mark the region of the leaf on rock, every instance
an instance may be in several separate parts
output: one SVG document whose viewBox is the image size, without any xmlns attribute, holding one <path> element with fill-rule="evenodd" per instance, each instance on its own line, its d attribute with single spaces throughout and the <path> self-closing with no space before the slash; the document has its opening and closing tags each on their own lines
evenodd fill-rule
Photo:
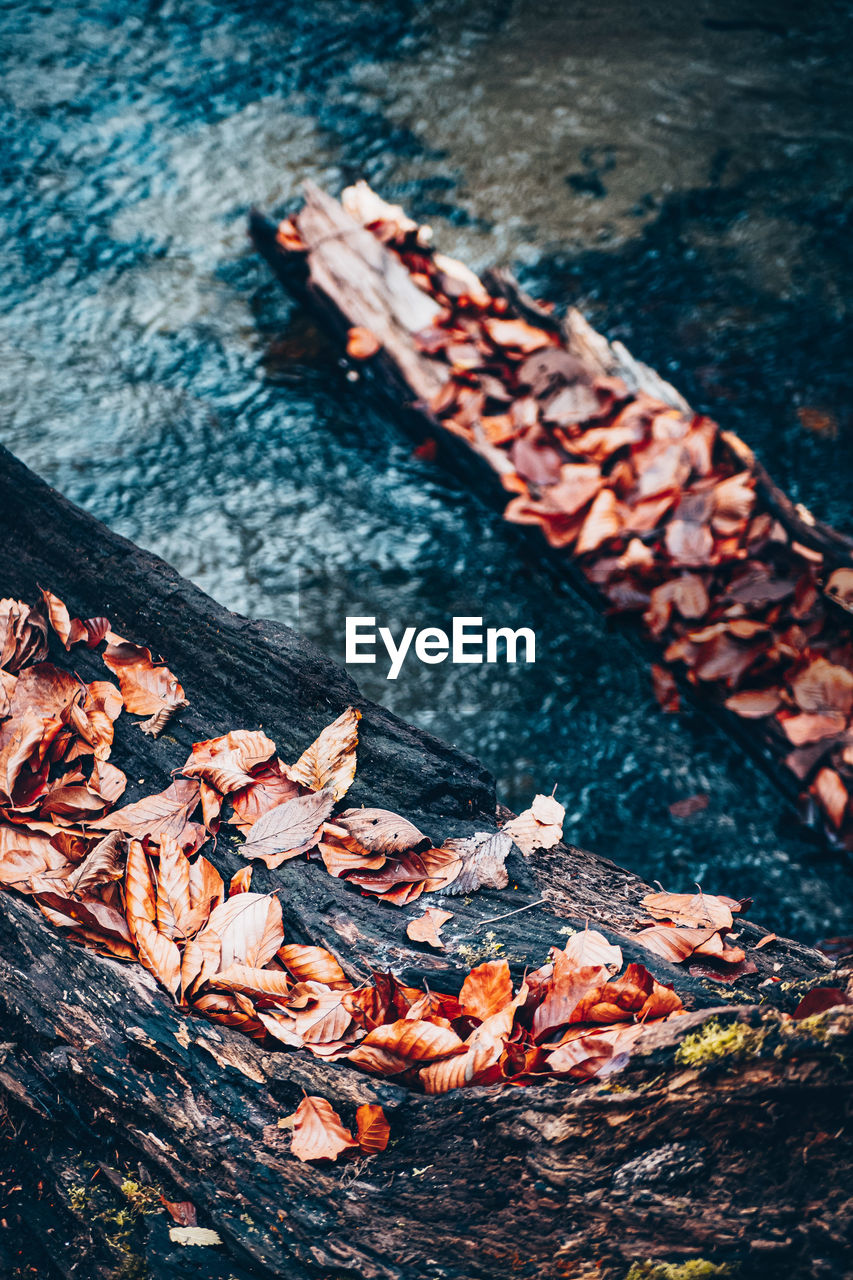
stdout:
<svg viewBox="0 0 853 1280">
<path fill-rule="evenodd" d="M 263 860 L 271 870 L 288 859 L 298 856 L 315 846 L 322 832 L 323 824 L 329 817 L 334 806 L 334 798 L 331 790 L 310 793 L 290 799 L 261 815 L 250 829 L 246 840 L 240 850 L 243 857 Z"/>
<path fill-rule="evenodd" d="M 203 831 L 199 824 L 190 822 L 190 815 L 199 805 L 200 788 L 197 780 L 178 778 L 165 790 L 125 806 L 93 824 L 100 829 L 119 830 L 132 837 L 141 838 L 147 837 L 158 842 L 164 836 L 173 836 L 185 850 L 188 846 L 197 847 L 197 831 Z"/>
<path fill-rule="evenodd" d="M 356 769 L 356 750 L 358 742 L 358 723 L 361 718 L 361 711 L 349 706 L 334 722 L 323 729 L 316 740 L 306 750 L 295 764 L 285 769 L 289 778 L 313 791 L 330 789 L 336 802 L 346 793 L 353 781 Z"/>
<path fill-rule="evenodd" d="M 67 880 L 67 889 L 70 894 L 80 897 L 87 896 L 94 889 L 123 878 L 125 869 L 127 841 L 121 832 L 111 832 L 95 844 Z"/>
<path fill-rule="evenodd" d="M 363 1154 L 372 1154 L 385 1151 L 390 1137 L 390 1126 L 381 1106 L 372 1104 L 362 1104 L 357 1109 L 356 1115 L 357 1135 L 358 1144 Z"/>
<path fill-rule="evenodd" d="M 562 839 L 562 826 L 565 815 L 565 808 L 552 797 L 539 794 L 535 797 L 531 806 L 503 826 L 502 831 L 509 836 L 524 854 L 531 855 L 537 851 L 550 849 Z"/>
<path fill-rule="evenodd" d="M 276 896 L 249 892 L 229 898 L 214 908 L 210 915 L 206 928 L 217 934 L 221 945 L 221 968 L 226 969 L 234 963 L 261 968 L 275 955 L 283 941 L 282 910 Z"/>
<path fill-rule="evenodd" d="M 285 944 L 278 950 L 278 958 L 287 970 L 300 982 L 311 981 L 322 983 L 334 989 L 351 989 L 351 985 L 339 963 L 329 951 L 322 947 L 297 944 Z"/>
<path fill-rule="evenodd" d="M 71 619 L 69 612 L 62 600 L 48 591 L 42 590 L 41 594 L 46 608 L 49 622 L 66 650 L 83 641 L 90 648 L 94 648 L 106 635 L 109 630 L 109 621 L 106 617 L 100 616 L 82 621 L 78 618 Z"/>
<path fill-rule="evenodd" d="M 358 1150 L 358 1143 L 354 1140 L 350 1131 L 344 1127 L 338 1114 L 327 1100 L 317 1096 L 306 1095 L 294 1113 L 291 1143 L 292 1152 L 300 1161 L 329 1160 L 334 1162 L 342 1153 Z"/>
<path fill-rule="evenodd" d="M 0 599 L 0 667 L 13 674 L 28 664 L 42 661 L 47 652 L 47 623 L 40 610 L 33 608 L 21 601 L 9 598 Z"/>
<path fill-rule="evenodd" d="M 249 784 L 231 795 L 232 815 L 228 821 L 246 833 L 262 814 L 282 803 L 300 794 L 299 786 L 284 775 L 278 759 L 254 770 Z"/>
<path fill-rule="evenodd" d="M 700 892 L 695 894 L 659 893 L 647 894 L 640 903 L 656 920 L 669 920 L 676 924 L 700 928 L 727 929 L 732 926 L 731 900 L 726 900 L 714 895 Z"/>
<path fill-rule="evenodd" d="M 390 811 L 376 808 L 349 809 L 334 819 L 336 824 L 341 826 L 365 848 L 372 853 L 396 854 L 427 847 L 430 841 L 408 820 Z"/>
<path fill-rule="evenodd" d="M 467 894 L 482 888 L 503 889 L 509 881 L 505 861 L 512 848 L 512 840 L 503 830 L 496 833 L 478 832 L 472 836 L 445 841 L 442 849 L 461 856 L 462 864 L 459 873 L 448 887 L 447 892 L 452 895 Z"/>
<path fill-rule="evenodd" d="M 473 969 L 465 978 L 459 997 L 460 1008 L 464 1015 L 483 1021 L 502 1010 L 513 1000 L 513 987 L 507 960 L 486 961 Z"/>
<path fill-rule="evenodd" d="M 117 677 L 128 712 L 151 717 L 139 726 L 145 733 L 156 737 L 178 709 L 189 705 L 182 687 L 172 672 L 164 664 L 155 664 L 148 648 L 122 640 L 117 643 L 110 641 L 102 656 L 105 664 Z"/>
<path fill-rule="evenodd" d="M 563 952 L 580 968 L 589 967 L 603 967 L 614 973 L 621 969 L 623 958 L 621 948 L 612 944 L 599 931 L 586 929 L 569 937 Z"/>
<path fill-rule="evenodd" d="M 275 743 L 259 730 L 234 730 L 220 737 L 193 744 L 192 753 L 180 771 L 184 776 L 200 778 L 225 796 L 253 784 L 252 770 L 270 759 L 275 751 Z"/>
<path fill-rule="evenodd" d="M 444 944 L 439 935 L 442 925 L 452 917 L 454 913 L 430 907 L 422 916 L 409 921 L 406 928 L 407 935 L 412 941 L 424 943 L 440 950 L 444 950 Z"/>
</svg>

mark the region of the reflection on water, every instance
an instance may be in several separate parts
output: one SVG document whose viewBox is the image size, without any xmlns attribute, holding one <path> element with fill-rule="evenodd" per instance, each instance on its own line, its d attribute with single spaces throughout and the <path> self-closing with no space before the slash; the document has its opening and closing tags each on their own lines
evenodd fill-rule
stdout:
<svg viewBox="0 0 853 1280">
<path fill-rule="evenodd" d="M 758 916 L 810 938 L 849 929 L 849 876 L 792 829 L 768 784 L 695 715 L 660 717 L 644 671 L 622 639 L 551 579 L 516 533 L 426 461 L 363 399 L 326 343 L 281 295 L 247 245 L 244 218 L 251 203 L 284 210 L 306 176 L 336 189 L 361 173 L 432 223 L 443 246 L 477 264 L 511 262 L 542 295 L 579 299 L 595 321 L 674 377 L 694 401 L 737 427 L 796 496 L 850 529 L 851 432 L 844 364 L 850 280 L 845 5 L 755 4 L 747 21 L 732 0 L 679 8 L 647 4 L 566 5 L 539 0 L 411 4 L 130 3 L 5 6 L 0 17 L 5 242 L 15 246 L 2 280 L 2 440 L 41 474 L 117 529 L 161 554 L 229 607 L 298 624 L 340 659 L 345 614 L 368 611 L 388 626 L 443 624 L 456 612 L 536 628 L 540 649 L 535 667 L 406 667 L 395 685 L 383 680 L 384 667 L 355 669 L 364 692 L 487 760 L 515 807 L 557 782 L 571 837 L 675 888 L 704 887 L 755 896 Z M 667 806 L 699 791 L 712 797 L 705 811 L 677 821 Z"/>
</svg>

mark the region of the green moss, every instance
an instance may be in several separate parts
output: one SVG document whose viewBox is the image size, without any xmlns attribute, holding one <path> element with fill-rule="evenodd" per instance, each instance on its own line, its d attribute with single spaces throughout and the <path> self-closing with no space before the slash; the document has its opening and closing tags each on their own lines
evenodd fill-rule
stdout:
<svg viewBox="0 0 853 1280">
<path fill-rule="evenodd" d="M 714 1280 L 732 1276 L 732 1272 L 728 1264 L 717 1264 L 701 1259 L 694 1259 L 681 1263 L 656 1262 L 650 1261 L 634 1262 L 624 1280 Z"/>
<path fill-rule="evenodd" d="M 163 1211 L 160 1187 L 142 1184 L 126 1176 L 120 1185 L 120 1193 L 124 1200 L 116 1203 L 118 1194 L 111 1187 L 99 1186 L 72 1185 L 68 1192 L 69 1208 L 79 1219 L 86 1219 L 99 1230 L 105 1243 L 116 1260 L 116 1267 L 112 1273 L 114 1280 L 146 1280 L 149 1274 L 147 1262 L 134 1248 L 134 1232 L 140 1218 L 144 1215 Z"/>
<path fill-rule="evenodd" d="M 498 941 L 495 932 L 490 930 L 484 936 L 482 943 L 478 946 L 466 944 L 461 945 L 456 948 L 456 954 L 467 963 L 469 967 L 473 967 L 489 959 L 500 958 L 504 948 L 504 944 Z"/>
<path fill-rule="evenodd" d="M 766 1027 L 752 1028 L 741 1022 L 734 1022 L 724 1025 L 716 1019 L 710 1019 L 695 1032 L 685 1037 L 676 1053 L 676 1062 L 686 1067 L 701 1067 L 710 1065 L 732 1057 L 756 1057 L 760 1052 L 768 1032 Z"/>
</svg>

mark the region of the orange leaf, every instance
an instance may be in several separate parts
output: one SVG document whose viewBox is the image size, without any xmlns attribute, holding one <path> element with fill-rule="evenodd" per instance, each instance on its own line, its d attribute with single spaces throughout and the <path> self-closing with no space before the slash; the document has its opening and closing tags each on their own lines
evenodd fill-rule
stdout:
<svg viewBox="0 0 853 1280">
<path fill-rule="evenodd" d="M 372 1154 L 386 1150 L 390 1135 L 390 1126 L 381 1106 L 372 1104 L 362 1104 L 357 1109 L 356 1116 L 358 1145 L 365 1154 Z"/>
<path fill-rule="evenodd" d="M 439 936 L 440 929 L 445 922 L 453 917 L 454 913 L 434 908 L 428 908 L 422 916 L 408 922 L 406 930 L 407 936 L 413 941 L 425 943 L 438 949 L 444 950 L 444 945 Z"/>
<path fill-rule="evenodd" d="M 123 640 L 117 643 L 109 642 L 102 656 L 104 663 L 117 676 L 127 710 L 132 713 L 151 716 L 139 726 L 147 735 L 158 736 L 176 710 L 189 705 L 183 689 L 176 677 L 165 665 L 153 663 L 150 650 Z"/>
<path fill-rule="evenodd" d="M 336 1161 L 340 1154 L 358 1149 L 358 1143 L 354 1141 L 351 1132 L 344 1127 L 338 1114 L 325 1099 L 317 1096 L 306 1095 L 294 1113 L 291 1146 L 292 1153 L 301 1161 L 324 1160 Z"/>
<path fill-rule="evenodd" d="M 260 730 L 234 730 L 223 736 L 194 744 L 191 754 L 181 770 L 184 776 L 200 778 L 225 795 L 251 784 L 253 780 L 251 770 L 268 760 L 275 753 L 275 744 Z"/>
<path fill-rule="evenodd" d="M 322 947 L 296 944 L 285 944 L 278 950 L 278 958 L 288 971 L 299 981 L 315 981 L 333 988 L 342 988 L 351 989 L 351 985 L 337 960 L 332 954 Z"/>
<path fill-rule="evenodd" d="M 359 1045 L 357 1052 L 372 1048 L 380 1050 L 402 1060 L 407 1064 L 435 1061 L 455 1054 L 467 1052 L 464 1043 L 455 1032 L 427 1021 L 401 1019 L 389 1024 L 382 1025 L 371 1031 Z M 358 1059 L 351 1054 L 353 1061 Z"/>
<path fill-rule="evenodd" d="M 464 1015 L 483 1021 L 501 1010 L 512 1001 L 513 995 L 512 981 L 507 960 L 486 961 L 472 970 L 465 979 L 459 997 L 460 1008 Z"/>
<path fill-rule="evenodd" d="M 236 894 L 248 892 L 250 888 L 253 870 L 251 866 L 245 866 L 233 875 L 229 885 L 228 896 L 231 897 Z"/>
<path fill-rule="evenodd" d="M 336 825 L 340 825 L 366 849 L 372 853 L 399 854 L 429 843 L 427 838 L 409 821 L 388 810 L 373 808 L 347 810 L 335 819 Z"/>
<path fill-rule="evenodd" d="M 677 894 L 661 892 L 646 895 L 641 901 L 642 905 L 657 920 L 670 920 L 679 925 L 701 928 L 726 929 L 732 927 L 732 913 L 730 907 L 720 898 L 714 895 L 700 893 L 694 894 Z"/>
</svg>

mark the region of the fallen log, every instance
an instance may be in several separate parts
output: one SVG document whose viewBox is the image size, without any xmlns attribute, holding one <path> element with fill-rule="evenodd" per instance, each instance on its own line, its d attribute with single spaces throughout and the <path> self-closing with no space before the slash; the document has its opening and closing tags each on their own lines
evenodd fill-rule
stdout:
<svg viewBox="0 0 853 1280">
<path fill-rule="evenodd" d="M 843 1114 L 853 1017 L 845 1006 L 793 1021 L 788 1013 L 811 988 L 838 985 L 824 956 L 781 938 L 754 950 L 766 931 L 744 922 L 739 937 L 756 967 L 727 984 L 648 954 L 635 927 L 648 886 L 603 858 L 561 844 L 528 860 L 511 853 L 509 888 L 455 897 L 444 953 L 408 941 L 401 910 L 360 895 L 313 860 L 254 871 L 258 887 L 280 889 L 287 940 L 324 945 L 355 980 L 388 966 L 404 981 L 455 993 L 472 964 L 496 954 L 507 957 L 515 977 L 541 964 L 559 937 L 592 925 L 679 993 L 688 1013 L 643 1030 L 620 1073 L 576 1085 L 561 1081 L 512 1088 L 478 1087 L 431 1097 L 335 1063 L 249 1039 L 226 1026 L 188 1017 L 146 971 L 67 942 L 25 898 L 0 893 L 0 1098 L 4 1105 L 0 1263 L 11 1276 L 202 1276 L 484 1280 L 515 1273 L 532 1277 L 653 1275 L 645 1263 L 706 1259 L 712 1265 L 738 1264 L 746 1277 L 766 1275 L 768 1260 L 791 1276 L 837 1273 L 850 1224 L 836 1170 L 844 1166 Z M 0 580 L 5 594 L 34 599 L 39 585 L 63 597 L 81 617 L 108 611 L 114 629 L 150 644 L 179 675 L 189 701 L 158 739 L 143 735 L 126 716 L 117 720 L 114 758 L 129 775 L 128 801 L 165 787 L 194 742 L 236 727 L 264 727 L 288 759 L 349 704 L 362 710 L 358 773 L 347 802 L 395 808 L 443 837 L 495 830 L 499 820 L 492 780 L 478 763 L 362 700 L 349 677 L 288 628 L 227 613 L 163 563 L 76 509 L 4 452 L 0 454 Z M 306 1091 L 327 1098 L 350 1126 L 357 1104 L 380 1104 L 391 1122 L 392 1143 L 385 1151 L 346 1165 L 303 1164 L 292 1157 L 286 1119 Z M 191 1201 L 208 1244 L 181 1246 L 163 1202 Z M 100 655 L 77 647 L 70 659 L 84 681 L 104 676 Z M 212 858 L 225 876 L 246 865 L 222 833 Z"/>
<path fill-rule="evenodd" d="M 506 519 L 544 532 L 553 565 L 600 611 L 625 618 L 652 664 L 661 705 L 677 708 L 679 688 L 759 762 L 791 805 L 835 848 L 853 851 L 853 541 L 817 520 L 780 491 L 744 441 L 691 410 L 679 393 L 618 343 L 610 344 L 572 308 L 562 320 L 524 294 L 508 272 L 491 272 L 482 283 L 466 267 L 434 252 L 423 230 L 360 183 L 343 194 L 346 208 L 311 184 L 306 184 L 304 207 L 279 227 L 253 213 L 250 234 L 284 285 L 340 339 L 350 333 L 349 352 L 410 431 L 435 441 L 440 453 L 477 493 L 505 508 Z"/>
</svg>

